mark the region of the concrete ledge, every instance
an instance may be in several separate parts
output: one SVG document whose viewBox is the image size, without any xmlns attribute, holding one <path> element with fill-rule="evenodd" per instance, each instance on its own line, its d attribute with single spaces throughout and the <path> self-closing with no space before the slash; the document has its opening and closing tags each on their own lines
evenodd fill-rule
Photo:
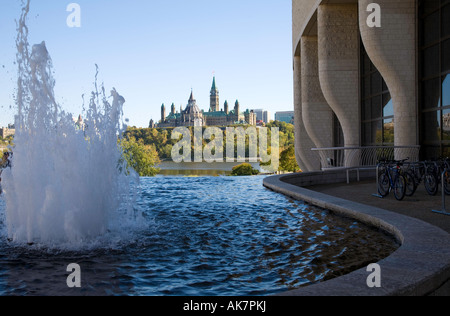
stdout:
<svg viewBox="0 0 450 316">
<path fill-rule="evenodd" d="M 296 177 L 298 182 L 301 177 L 309 178 L 305 182 L 310 182 L 313 177 L 324 178 L 323 172 L 291 176 L 277 176 L 267 177 L 264 181 L 264 186 L 272 190 L 290 197 L 299 200 L 321 207 L 342 216 L 346 216 L 381 229 L 394 236 L 402 246 L 395 253 L 378 263 L 381 267 L 382 288 L 369 288 L 366 283 L 370 273 L 363 269 L 358 270 L 346 275 L 324 282 L 284 293 L 280 296 L 406 296 L 450 295 L 450 235 L 441 229 L 422 221 L 378 208 L 345 200 L 309 190 L 286 182 L 285 181 L 293 182 Z"/>
<path fill-rule="evenodd" d="M 296 186 L 307 186 L 324 184 L 343 183 L 347 181 L 347 176 L 346 169 L 341 169 L 338 168 L 334 169 L 329 169 L 326 171 L 309 172 L 307 173 L 286 175 L 283 179 L 283 181 Z M 360 169 L 360 180 L 376 179 L 376 169 Z M 350 172 L 350 181 L 352 182 L 357 181 L 357 176 L 355 172 Z"/>
</svg>

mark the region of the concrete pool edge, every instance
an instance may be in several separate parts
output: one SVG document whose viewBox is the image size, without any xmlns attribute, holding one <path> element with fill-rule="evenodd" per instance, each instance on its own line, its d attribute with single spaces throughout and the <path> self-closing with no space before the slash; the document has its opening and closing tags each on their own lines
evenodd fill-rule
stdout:
<svg viewBox="0 0 450 316">
<path fill-rule="evenodd" d="M 390 256 L 378 263 L 381 268 L 381 288 L 370 288 L 367 284 L 367 280 L 371 274 L 364 268 L 334 279 L 279 294 L 283 296 L 377 296 L 412 295 L 416 296 L 433 295 L 450 295 L 450 234 L 439 228 L 420 220 L 375 207 L 346 200 L 310 190 L 282 181 L 282 179 L 293 176 L 279 175 L 264 178 L 264 187 L 298 200 L 303 201 L 328 210 L 339 215 L 353 218 L 370 226 L 379 228 L 394 236 L 401 244 L 400 248 Z M 311 178 L 312 174 L 305 174 Z"/>
</svg>

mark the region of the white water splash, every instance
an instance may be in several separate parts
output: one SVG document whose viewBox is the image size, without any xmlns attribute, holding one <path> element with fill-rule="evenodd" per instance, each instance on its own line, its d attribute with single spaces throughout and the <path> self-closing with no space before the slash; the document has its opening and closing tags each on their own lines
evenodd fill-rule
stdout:
<svg viewBox="0 0 450 316">
<path fill-rule="evenodd" d="M 87 242 L 113 232 L 121 234 L 137 225 L 139 221 L 132 208 L 133 191 L 138 180 L 136 173 L 126 174 L 121 152 L 117 140 L 126 127 L 122 123 L 122 108 L 125 101 L 114 88 L 111 93 L 112 102 L 109 103 L 103 86 L 99 94 L 96 83 L 86 114 L 84 128 L 76 127 L 72 114 L 62 110 L 55 100 L 54 91 L 55 82 L 52 76 L 52 62 L 44 41 L 30 49 L 26 22 L 31 0 L 27 0 L 23 7 L 21 17 L 17 24 L 18 35 L 16 40 L 17 52 L 18 78 L 16 129 L 13 168 L 3 173 L 3 186 L 5 190 L 6 210 L 6 222 L 9 240 L 19 243 L 35 243 L 54 246 L 59 244 L 82 245 Z"/>
</svg>

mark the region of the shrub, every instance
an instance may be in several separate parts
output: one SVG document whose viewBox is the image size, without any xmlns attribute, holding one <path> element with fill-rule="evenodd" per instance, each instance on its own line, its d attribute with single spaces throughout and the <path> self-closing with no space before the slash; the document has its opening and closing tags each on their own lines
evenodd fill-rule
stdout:
<svg viewBox="0 0 450 316">
<path fill-rule="evenodd" d="M 251 164 L 247 163 L 244 163 L 237 166 L 233 167 L 232 172 L 232 176 L 245 176 L 258 175 L 260 172 L 256 169 L 253 168 Z"/>
</svg>

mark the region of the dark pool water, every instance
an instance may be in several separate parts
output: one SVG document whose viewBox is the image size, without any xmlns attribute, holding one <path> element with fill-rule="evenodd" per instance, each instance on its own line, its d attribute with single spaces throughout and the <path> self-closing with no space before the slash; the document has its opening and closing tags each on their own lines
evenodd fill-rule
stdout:
<svg viewBox="0 0 450 316">
<path fill-rule="evenodd" d="M 215 296 L 270 295 L 318 282 L 347 273 L 382 259 L 394 252 L 398 246 L 390 237 L 354 221 L 330 215 L 328 211 L 292 200 L 264 188 L 262 177 L 161 177 L 141 179 L 140 192 L 135 208 L 143 211 L 146 217 L 145 228 L 135 233 L 132 239 L 76 251 L 49 249 L 38 246 L 20 246 L 9 244 L 4 233 L 0 243 L 0 295 L 122 295 Z M 66 280 L 69 274 L 66 269 L 70 263 L 78 263 L 81 268 L 81 289 L 71 289 L 67 287 Z M 0 209 L 4 209 L 4 202 L 0 202 Z M 0 219 L 0 226 L 5 226 Z"/>
</svg>

